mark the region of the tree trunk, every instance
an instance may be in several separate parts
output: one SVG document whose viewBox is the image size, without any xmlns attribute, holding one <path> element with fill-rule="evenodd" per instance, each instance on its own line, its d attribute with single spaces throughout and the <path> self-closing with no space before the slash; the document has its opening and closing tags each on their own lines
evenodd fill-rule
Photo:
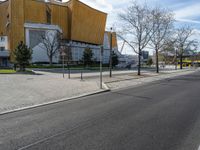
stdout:
<svg viewBox="0 0 200 150">
<path fill-rule="evenodd" d="M 53 63 L 52 62 L 52 57 L 49 57 L 49 64 L 51 67 Z"/>
<path fill-rule="evenodd" d="M 177 70 L 177 64 L 178 66 L 177 61 L 177 51 L 176 49 L 175 56 L 176 54 L 175 59 L 175 70 Z"/>
<path fill-rule="evenodd" d="M 156 72 L 159 73 L 159 66 L 158 53 L 158 49 L 156 49 Z"/>
<path fill-rule="evenodd" d="M 181 54 L 180 57 L 180 69 L 183 69 L 183 54 Z"/>
<path fill-rule="evenodd" d="M 17 71 L 17 64 L 14 64 L 14 70 Z"/>
<path fill-rule="evenodd" d="M 24 71 L 23 70 L 23 65 L 20 64 L 19 69 L 20 67 L 20 72 Z"/>
<path fill-rule="evenodd" d="M 23 72 L 25 72 L 26 68 L 25 70 L 26 66 L 26 65 L 23 64 Z"/>
<path fill-rule="evenodd" d="M 25 65 L 24 64 L 20 64 L 20 72 L 24 72 L 25 70 Z"/>
<path fill-rule="evenodd" d="M 141 75 L 141 70 L 140 72 L 141 68 L 141 50 L 139 50 L 138 59 L 138 75 Z"/>
</svg>

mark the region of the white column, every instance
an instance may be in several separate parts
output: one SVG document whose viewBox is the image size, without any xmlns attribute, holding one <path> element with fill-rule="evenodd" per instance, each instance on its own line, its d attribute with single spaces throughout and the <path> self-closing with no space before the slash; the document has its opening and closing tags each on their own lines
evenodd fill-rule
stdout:
<svg viewBox="0 0 200 150">
<path fill-rule="evenodd" d="M 25 32 L 26 32 L 25 34 L 26 38 L 25 36 L 25 42 L 28 47 L 30 47 L 30 42 L 29 29 L 26 28 Z"/>
</svg>

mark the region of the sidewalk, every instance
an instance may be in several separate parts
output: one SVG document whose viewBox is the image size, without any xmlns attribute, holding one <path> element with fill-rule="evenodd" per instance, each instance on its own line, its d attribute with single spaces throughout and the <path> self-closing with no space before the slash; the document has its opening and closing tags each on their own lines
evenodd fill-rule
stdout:
<svg viewBox="0 0 200 150">
<path fill-rule="evenodd" d="M 112 76 L 112 78 L 109 77 L 109 72 L 103 72 L 103 81 L 111 90 L 129 87 L 131 86 L 135 86 L 151 82 L 168 78 L 177 76 L 189 74 L 195 72 L 195 69 L 185 69 L 181 70 L 161 70 L 159 74 L 155 73 L 156 72 L 142 70 L 141 72 L 141 76 L 138 76 L 136 70 L 132 71 L 133 70 L 119 71 L 113 71 Z M 99 81 L 100 76 L 99 73 L 84 73 L 83 75 L 83 79 L 86 81 Z M 76 79 L 80 78 L 80 74 L 72 74 L 71 77 Z"/>
<path fill-rule="evenodd" d="M 132 75 L 133 76 L 132 78 L 124 76 L 120 76 L 121 78 L 121 80 L 116 80 L 110 79 L 109 81 L 108 77 L 105 82 L 106 85 L 112 90 L 114 90 L 124 88 L 133 87 L 148 83 L 156 81 L 165 79 L 174 77 L 183 75 L 190 74 L 196 71 L 194 70 L 181 70 L 183 71 L 176 70 L 178 71 L 173 71 L 161 72 L 160 74 L 150 73 L 143 73 L 140 77 Z"/>
<path fill-rule="evenodd" d="M 43 75 L 17 75 L 19 74 L 11 75 L 0 75 L 0 114 L 4 112 L 8 112 L 13 110 L 17 110 L 23 108 L 41 105 L 50 103 L 58 101 L 67 100 L 67 99 L 91 94 L 104 91 L 104 89 L 100 90 L 99 87 L 98 83 L 94 81 L 81 81 L 78 79 L 70 79 L 72 80 L 66 79 L 68 78 L 63 79 L 61 74 L 50 74 L 47 73 Z"/>
</svg>

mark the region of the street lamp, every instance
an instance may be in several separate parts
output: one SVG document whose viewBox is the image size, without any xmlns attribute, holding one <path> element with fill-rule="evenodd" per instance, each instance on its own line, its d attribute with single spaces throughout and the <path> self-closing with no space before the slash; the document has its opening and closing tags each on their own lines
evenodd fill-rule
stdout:
<svg viewBox="0 0 200 150">
<path fill-rule="evenodd" d="M 112 26 L 110 29 L 110 62 L 109 67 L 110 73 L 110 77 L 112 77 Z"/>
</svg>

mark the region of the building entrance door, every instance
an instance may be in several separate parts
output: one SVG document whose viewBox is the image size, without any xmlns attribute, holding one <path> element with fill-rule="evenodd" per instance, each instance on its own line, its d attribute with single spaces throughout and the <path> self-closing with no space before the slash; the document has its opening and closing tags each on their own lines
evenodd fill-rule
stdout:
<svg viewBox="0 0 200 150">
<path fill-rule="evenodd" d="M 2 63 L 4 67 L 7 67 L 8 63 L 7 58 L 3 58 Z"/>
</svg>

